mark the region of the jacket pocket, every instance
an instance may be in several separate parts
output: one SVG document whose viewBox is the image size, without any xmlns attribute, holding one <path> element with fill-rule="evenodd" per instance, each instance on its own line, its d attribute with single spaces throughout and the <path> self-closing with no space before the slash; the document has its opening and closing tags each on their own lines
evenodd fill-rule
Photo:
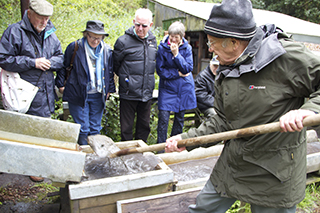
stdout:
<svg viewBox="0 0 320 213">
<path fill-rule="evenodd" d="M 265 170 L 269 173 L 270 173 L 282 182 L 284 182 L 290 179 L 291 178 L 294 166 L 294 158 L 296 150 L 297 149 L 280 149 L 282 150 L 266 151 L 258 151 L 246 153 L 243 157 L 243 160 L 259 167 L 263 170 L 258 170 L 260 169 L 255 170 L 255 174 L 262 173 L 261 174 L 265 172 L 266 171 L 262 171 Z"/>
</svg>

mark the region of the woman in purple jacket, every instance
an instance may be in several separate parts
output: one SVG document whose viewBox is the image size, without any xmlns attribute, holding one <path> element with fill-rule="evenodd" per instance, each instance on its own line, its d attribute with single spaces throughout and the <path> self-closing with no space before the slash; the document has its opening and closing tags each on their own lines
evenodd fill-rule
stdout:
<svg viewBox="0 0 320 213">
<path fill-rule="evenodd" d="M 192 109 L 197 107 L 194 85 L 194 80 L 192 75 L 193 63 L 192 48 L 184 38 L 185 28 L 182 23 L 177 21 L 171 24 L 168 30 L 169 35 L 165 37 L 158 47 L 158 51 L 156 61 L 156 70 L 160 78 L 159 89 L 158 106 L 159 112 L 158 119 L 158 134 L 157 143 L 161 143 L 166 142 L 168 125 L 170 115 L 170 111 L 174 111 L 174 121 L 171 133 L 171 136 L 182 133 L 184 124 L 184 118 L 185 110 Z"/>
</svg>

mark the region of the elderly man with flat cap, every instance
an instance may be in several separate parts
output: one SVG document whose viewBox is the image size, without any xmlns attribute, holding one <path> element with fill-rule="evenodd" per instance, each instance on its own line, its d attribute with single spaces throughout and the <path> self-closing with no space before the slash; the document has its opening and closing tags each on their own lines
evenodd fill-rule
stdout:
<svg viewBox="0 0 320 213">
<path fill-rule="evenodd" d="M 25 12 L 22 20 L 17 23 L 10 25 L 4 32 L 1 38 L 0 47 L 0 67 L 7 71 L 20 73 L 19 74 L 21 78 L 39 87 L 38 91 L 32 102 L 27 114 L 50 118 L 49 117 L 54 113 L 55 107 L 55 97 L 56 97 L 54 89 L 55 84 L 54 79 L 54 72 L 61 68 L 63 64 L 63 55 L 60 42 L 54 32 L 56 31 L 52 23 L 49 19 L 53 12 L 53 6 L 48 2 L 44 0 L 30 0 L 29 9 Z M 39 181 L 44 180 L 41 178 L 35 178 L 32 180 Z"/>
<path fill-rule="evenodd" d="M 0 67 L 7 71 L 19 73 L 21 78 L 39 87 L 39 89 L 27 113 L 28 114 L 44 117 L 50 117 L 55 108 L 54 76 L 53 72 L 61 68 L 63 64 L 63 53 L 61 47 L 60 42 L 54 32 L 56 31 L 52 23 L 49 19 L 53 12 L 53 6 L 48 2 L 44 0 L 30 0 L 29 9 L 25 12 L 22 20 L 17 23 L 10 25 L 3 33 L 0 44 Z"/>
<path fill-rule="evenodd" d="M 208 212 L 221 213 L 227 211 L 237 199 L 251 204 L 252 213 L 292 213 L 296 211 L 296 205 L 304 199 L 306 179 L 306 130 L 302 122 L 304 118 L 320 112 L 320 58 L 308 51 L 304 45 L 295 41 L 273 25 L 269 25 L 257 27 L 253 17 L 251 1 L 247 0 L 225 0 L 220 4 L 214 5 L 210 16 L 205 25 L 204 31 L 207 35 L 209 51 L 215 54 L 220 63 L 215 80 L 215 95 L 214 108 L 217 114 L 213 116 L 197 129 L 192 129 L 185 133 L 167 139 L 166 146 L 166 152 L 183 150 L 177 147 L 177 140 L 254 126 L 279 121 L 282 132 L 277 132 L 229 140 L 225 142 L 224 148 L 211 174 L 210 178 L 196 199 L 196 205 L 189 206 L 189 212 L 193 213 Z"/>
</svg>

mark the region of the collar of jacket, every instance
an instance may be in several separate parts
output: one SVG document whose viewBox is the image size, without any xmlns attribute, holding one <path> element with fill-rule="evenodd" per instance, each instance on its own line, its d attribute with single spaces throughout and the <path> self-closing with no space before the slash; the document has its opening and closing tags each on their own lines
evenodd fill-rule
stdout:
<svg viewBox="0 0 320 213">
<path fill-rule="evenodd" d="M 21 24 L 21 28 L 25 30 L 35 34 L 35 30 L 34 32 L 32 25 L 31 27 L 31 24 L 27 15 L 27 10 L 26 10 L 22 19 Z M 56 31 L 56 30 L 52 22 L 50 21 L 52 20 L 49 20 L 45 29 L 44 28 L 45 33 L 44 38 L 45 39 L 50 36 L 50 35 Z"/>
<path fill-rule="evenodd" d="M 144 39 L 142 39 L 135 34 L 134 30 L 134 26 L 131 27 L 125 31 L 125 33 L 136 38 L 138 38 L 136 39 L 142 41 L 147 40 L 151 40 L 155 38 L 155 37 L 149 29 L 148 33 L 148 37 Z"/>
<path fill-rule="evenodd" d="M 227 66 L 220 65 L 217 71 L 216 80 L 223 76 L 227 78 L 228 77 L 239 78 L 242 74 L 254 71 L 257 73 L 266 66 L 277 58 L 282 55 L 286 52 L 282 46 L 278 39 L 278 31 L 266 37 L 263 31 L 259 28 L 257 28 L 256 35 L 252 38 L 243 54 L 237 59 L 233 65 Z"/>
<path fill-rule="evenodd" d="M 136 33 L 135 27 L 134 29 L 133 27 L 133 31 L 135 35 L 135 36 L 139 38 L 139 37 Z M 149 34 L 147 31 L 147 35 L 143 38 L 145 39 L 148 38 Z"/>
</svg>

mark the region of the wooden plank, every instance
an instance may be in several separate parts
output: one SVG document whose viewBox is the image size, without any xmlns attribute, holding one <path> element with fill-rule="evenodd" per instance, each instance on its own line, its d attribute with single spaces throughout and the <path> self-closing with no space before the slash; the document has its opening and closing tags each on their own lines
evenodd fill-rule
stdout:
<svg viewBox="0 0 320 213">
<path fill-rule="evenodd" d="M 71 212 L 72 213 L 80 213 L 79 202 L 80 201 L 72 201 L 74 202 L 70 202 Z"/>
<path fill-rule="evenodd" d="M 320 182 L 320 171 L 317 173 L 313 173 L 309 174 L 306 181 L 306 185 L 308 185 L 314 183 Z"/>
<path fill-rule="evenodd" d="M 94 207 L 87 209 L 82 209 L 81 208 L 80 213 L 116 213 L 117 209 L 116 211 L 116 205 L 114 204 L 109 204 L 111 205 L 101 206 Z"/>
<path fill-rule="evenodd" d="M 113 205 L 116 210 L 116 202 L 119 200 L 131 199 L 136 197 L 140 197 L 153 195 L 157 194 L 166 193 L 172 191 L 173 185 L 172 183 L 169 184 L 159 185 L 152 187 L 144 188 L 137 190 L 127 191 L 119 193 L 93 197 L 86 198 L 78 200 L 79 202 L 80 209 L 83 210 L 97 207 L 104 208 L 104 206 Z M 112 211 L 112 212 L 116 212 L 117 211 Z"/>
<path fill-rule="evenodd" d="M 196 197 L 200 191 L 201 191 L 202 187 L 195 188 L 186 190 L 178 191 L 162 194 L 151 196 L 136 198 L 127 200 L 123 200 L 117 201 L 117 213 L 136 213 L 141 212 L 164 213 L 171 213 L 188 212 L 188 206 L 191 204 L 195 204 Z"/>
<path fill-rule="evenodd" d="M 197 75 L 201 70 L 201 63 L 202 55 L 202 51 L 204 44 L 204 39 L 203 32 L 200 32 L 199 35 L 199 44 L 198 51 L 198 55 L 197 62 L 198 60 Z"/>
<path fill-rule="evenodd" d="M 167 170 L 158 170 L 135 174 L 120 176 L 106 178 L 93 180 L 79 183 L 80 184 L 69 185 L 69 194 L 71 200 L 76 200 L 89 197 L 94 197 L 102 195 L 119 193 L 120 192 L 151 187 L 158 185 L 167 184 L 173 182 L 173 174 L 172 170 L 168 168 Z"/>
<path fill-rule="evenodd" d="M 310 154 L 307 155 L 307 173 L 316 172 L 316 171 L 320 171 L 320 152 L 316 153 Z"/>
</svg>

